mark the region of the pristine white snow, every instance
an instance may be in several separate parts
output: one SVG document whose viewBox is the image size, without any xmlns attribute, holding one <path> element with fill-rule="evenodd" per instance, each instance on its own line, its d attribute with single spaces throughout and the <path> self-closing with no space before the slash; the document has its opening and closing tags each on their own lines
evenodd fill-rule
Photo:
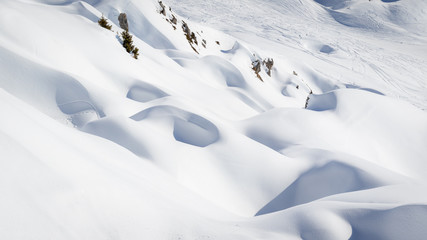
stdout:
<svg viewBox="0 0 427 240">
<path fill-rule="evenodd" d="M 161 5 L 154 0 L 1 0 L 0 9 L 0 239 L 338 239 L 424 239 L 427 234 L 427 16 L 427 2 L 416 0 L 277 0 L 265 1 L 255 0 L 225 1 L 165 0 L 165 15 L 161 15 Z M 135 46 L 140 50 L 139 60 L 131 57 L 121 45 L 118 15 L 126 12 Z M 263 64 L 258 78 L 252 68 L 255 60 L 274 59 L 271 77 Z M 190 45 L 182 30 L 184 20 L 198 41 Z M 112 31 L 100 27 L 97 22 L 103 14 L 113 26 Z"/>
</svg>

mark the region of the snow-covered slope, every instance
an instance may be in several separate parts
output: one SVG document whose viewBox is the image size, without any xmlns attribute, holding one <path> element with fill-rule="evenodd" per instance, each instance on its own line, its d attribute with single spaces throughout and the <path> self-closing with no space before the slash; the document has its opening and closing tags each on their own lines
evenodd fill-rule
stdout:
<svg viewBox="0 0 427 240">
<path fill-rule="evenodd" d="M 427 123 L 427 31 L 427 4 L 423 1 L 349 0 L 215 1 L 171 0 L 160 3 L 154 0 L 2 0 L 0 4 L 0 140 L 0 239 L 423 239 L 427 234 Z M 118 15 L 126 12 L 134 44 L 140 51 L 139 59 L 134 59 L 121 45 Z M 112 25 L 112 31 L 100 27 L 97 22 L 103 15 Z"/>
</svg>

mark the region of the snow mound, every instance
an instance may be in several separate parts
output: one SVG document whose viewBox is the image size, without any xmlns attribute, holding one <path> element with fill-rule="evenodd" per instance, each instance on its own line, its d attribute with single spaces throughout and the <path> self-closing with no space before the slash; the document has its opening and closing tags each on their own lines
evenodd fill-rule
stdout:
<svg viewBox="0 0 427 240">
<path fill-rule="evenodd" d="M 324 165 L 310 169 L 299 176 L 300 177 L 275 198 L 260 210 L 256 215 L 266 214 L 286 209 L 298 205 L 306 203 L 328 196 L 336 194 L 367 189 L 382 186 L 374 178 L 374 176 L 369 176 L 367 173 L 360 169 L 338 162 L 331 161 Z"/>
<path fill-rule="evenodd" d="M 132 86 L 129 90 L 127 94 L 127 98 L 132 99 L 132 100 L 145 103 L 153 100 L 168 96 L 165 92 L 159 89 L 154 86 L 147 83 L 142 82 L 138 82 L 138 83 Z"/>
<path fill-rule="evenodd" d="M 350 211 L 346 214 L 349 221 L 352 225 L 352 234 L 350 239 L 399 239 L 403 238 L 408 239 L 422 239 L 427 232 L 422 224 L 425 220 L 427 215 L 427 205 L 406 205 L 384 210 L 376 210 L 370 211 L 366 210 Z M 401 220 L 408 217 L 410 215 L 411 223 L 409 223 Z"/>
<path fill-rule="evenodd" d="M 188 144 L 200 147 L 205 147 L 219 140 L 219 130 L 212 122 L 196 114 L 171 106 L 157 106 L 142 111 L 132 116 L 131 119 L 138 121 L 159 121 L 173 124 L 173 137 L 178 141 Z"/>
<path fill-rule="evenodd" d="M 2 0 L 0 4 L 0 193 L 0 239 L 329 239 L 423 239 L 426 234 L 427 178 L 427 115 L 426 54 L 427 32 L 426 1 L 346 0 L 273 0 L 269 1 L 247 0 L 236 1 L 154 0 Z M 126 13 L 134 43 L 141 55 L 136 60 L 123 48 L 118 18 L 121 13 Z M 97 22 L 103 15 L 112 26 L 111 30 L 100 27 Z"/>
</svg>

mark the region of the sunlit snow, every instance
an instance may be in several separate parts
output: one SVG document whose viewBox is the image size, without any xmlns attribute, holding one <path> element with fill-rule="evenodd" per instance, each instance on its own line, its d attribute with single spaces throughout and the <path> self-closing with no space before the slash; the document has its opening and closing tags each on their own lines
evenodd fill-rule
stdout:
<svg viewBox="0 0 427 240">
<path fill-rule="evenodd" d="M 239 0 L 224 1 L 164 0 L 161 4 L 155 0 L 1 0 L 0 9 L 0 239 L 14 240 L 55 239 L 125 240 L 140 239 L 255 239 L 354 240 L 425 239 L 427 234 L 427 2 L 420 0 Z M 134 59 L 122 46 L 118 17 L 120 13 L 126 13 L 134 44 L 139 50 L 139 59 Z M 112 26 L 112 31 L 100 27 L 97 22 L 103 15 Z M 270 75 L 267 61 L 274 60 Z"/>
</svg>

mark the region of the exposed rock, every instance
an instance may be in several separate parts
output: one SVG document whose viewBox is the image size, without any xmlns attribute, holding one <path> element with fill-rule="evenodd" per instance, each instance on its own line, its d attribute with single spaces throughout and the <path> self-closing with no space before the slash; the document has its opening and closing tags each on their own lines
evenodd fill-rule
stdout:
<svg viewBox="0 0 427 240">
<path fill-rule="evenodd" d="M 304 108 L 307 109 L 309 103 L 310 97 L 313 93 L 313 92 L 310 87 L 310 91 L 306 99 L 305 106 Z M 309 87 L 308 84 L 307 87 Z"/>
<path fill-rule="evenodd" d="M 259 74 L 259 73 L 261 70 L 261 62 L 260 60 L 256 60 L 252 62 L 252 70 L 254 70 L 254 73 L 255 71 L 257 77 L 262 81 L 263 81 L 263 80 Z"/>
<path fill-rule="evenodd" d="M 119 23 L 120 27 L 126 31 L 129 31 L 129 28 L 127 19 L 127 15 L 124 13 L 120 13 L 119 17 L 118 18 Z"/>
<path fill-rule="evenodd" d="M 182 29 L 192 49 L 197 53 L 199 52 L 194 48 L 193 44 L 199 45 L 196 37 L 194 33 L 195 32 L 192 32 L 185 21 L 182 21 Z"/>
<path fill-rule="evenodd" d="M 175 30 L 177 29 L 176 24 L 177 26 L 177 17 L 176 19 L 175 15 L 172 14 L 170 19 L 167 18 L 166 21 L 170 23 L 174 30 Z"/>
<path fill-rule="evenodd" d="M 271 78 L 271 71 L 274 64 L 274 60 L 271 58 L 267 58 L 269 59 L 265 59 L 263 62 L 264 64 L 267 68 L 267 73 Z"/>
<path fill-rule="evenodd" d="M 166 10 L 165 5 L 161 2 L 163 1 L 160 1 L 158 2 L 161 8 L 160 10 L 160 14 L 164 14 L 162 15 L 166 16 Z"/>
<path fill-rule="evenodd" d="M 192 42 L 196 44 L 197 46 L 198 44 L 198 42 L 196 37 L 194 33 L 195 32 L 191 32 L 191 36 L 190 37 Z"/>
<path fill-rule="evenodd" d="M 309 103 L 310 97 L 310 95 L 308 95 L 306 99 L 305 106 L 304 108 L 307 109 Z"/>
<path fill-rule="evenodd" d="M 186 34 L 187 40 L 191 41 L 190 35 L 191 37 L 191 32 L 186 22 L 184 21 L 182 21 L 182 29 L 183 29 L 185 36 Z"/>
<path fill-rule="evenodd" d="M 170 19 L 171 23 L 175 24 L 176 26 L 177 22 L 177 18 L 173 15 L 172 14 L 172 19 Z"/>
</svg>

